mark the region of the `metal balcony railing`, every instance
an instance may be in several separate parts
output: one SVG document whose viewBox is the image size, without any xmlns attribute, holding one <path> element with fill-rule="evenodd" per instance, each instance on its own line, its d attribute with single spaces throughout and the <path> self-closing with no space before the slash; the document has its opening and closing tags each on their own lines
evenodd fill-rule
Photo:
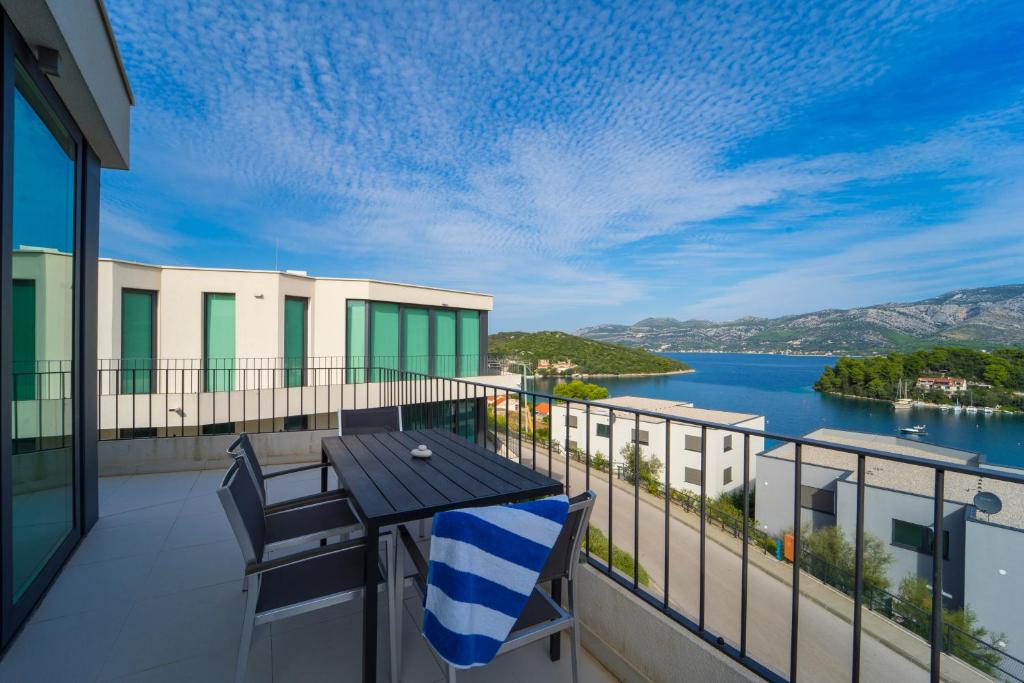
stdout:
<svg viewBox="0 0 1024 683">
<path fill-rule="evenodd" d="M 1024 665 L 997 645 L 943 621 L 943 553 L 936 549 L 929 561 L 930 610 L 884 595 L 865 583 L 865 476 L 869 459 L 895 463 L 928 473 L 932 490 L 932 527 L 936 544 L 944 542 L 946 478 L 951 474 L 1024 487 L 1024 476 L 1009 469 L 992 469 L 768 432 L 763 430 L 561 397 L 457 377 L 441 377 L 388 366 L 390 359 L 376 359 L 352 368 L 334 359 L 240 359 L 230 368 L 210 368 L 208 363 L 162 361 L 145 368 L 125 368 L 123 363 L 100 365 L 100 438 L 160 437 L 241 431 L 336 428 L 336 411 L 401 404 L 406 425 L 456 430 L 501 455 L 561 478 L 569 494 L 595 488 L 604 500 L 594 519 L 594 535 L 588 534 L 586 560 L 647 604 L 700 636 L 708 643 L 768 680 L 797 680 L 802 641 L 810 638 L 804 658 L 819 656 L 825 649 L 844 659 L 852 681 L 871 678 L 878 654 L 865 658 L 864 639 L 885 645 L 879 632 L 865 629 L 867 614 L 905 632 L 922 650 L 916 662 L 927 667 L 932 681 L 941 680 L 944 666 L 973 667 L 979 675 L 1014 681 L 1024 681 Z M 801 548 L 802 518 L 803 450 L 816 447 L 849 455 L 856 478 L 853 568 L 841 571 Z M 793 444 L 792 563 L 777 562 L 769 552 L 772 539 L 757 527 L 751 510 L 752 462 L 764 443 Z M 840 599 L 849 601 L 849 655 L 837 655 L 839 643 L 824 642 L 814 628 L 801 631 L 801 610 L 809 610 L 801 584 L 810 575 L 835 588 Z M 724 513 L 708 495 L 708 433 L 732 434 L 742 438 L 741 510 Z M 614 433 L 626 434 L 639 453 L 641 426 L 664 424 L 665 476 L 655 478 L 599 452 L 592 440 L 591 417 L 599 415 L 608 427 L 602 443 L 615 444 Z M 764 573 L 768 562 L 787 595 L 788 629 L 751 632 L 750 611 L 766 597 L 751 593 L 751 572 Z M 672 428 L 680 424 L 700 435 L 700 492 L 685 491 L 672 478 Z M 735 605 L 709 588 L 709 540 L 719 544 L 733 540 L 738 561 L 738 598 Z M 52 379 L 35 381 L 39 399 L 49 390 L 59 404 L 67 399 L 67 390 Z M 570 449 L 570 430 L 579 428 L 587 435 Z M 692 569 L 677 568 L 680 555 L 694 561 Z M 564 409 L 564 423 L 551 423 L 555 409 Z M 894 659 L 912 655 L 883 647 Z M 230 373 L 231 383 L 217 379 L 217 372 Z M 27 410 L 36 398 L 19 402 Z M 570 411 L 579 418 L 571 428 Z"/>
</svg>

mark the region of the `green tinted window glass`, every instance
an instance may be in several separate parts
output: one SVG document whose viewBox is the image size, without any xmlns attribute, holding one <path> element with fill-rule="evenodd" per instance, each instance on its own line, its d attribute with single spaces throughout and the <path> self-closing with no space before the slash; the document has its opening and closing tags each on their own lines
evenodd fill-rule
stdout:
<svg viewBox="0 0 1024 683">
<path fill-rule="evenodd" d="M 442 377 L 454 377 L 456 372 L 456 312 L 449 310 L 438 310 L 434 311 L 435 319 L 435 375 Z"/>
<path fill-rule="evenodd" d="M 285 381 L 285 387 L 301 386 L 303 382 L 303 371 L 307 347 L 306 338 L 307 300 L 303 298 L 291 297 L 285 297 L 284 353 Z"/>
<path fill-rule="evenodd" d="M 153 346 L 155 299 L 155 293 L 147 291 L 122 290 L 121 326 L 121 385 L 122 393 L 150 393 L 151 386 L 154 352 Z"/>
<path fill-rule="evenodd" d="M 373 370 L 370 381 L 379 381 L 387 377 L 387 373 L 380 372 L 381 369 L 398 369 L 399 351 L 399 308 L 397 304 L 372 302 L 370 306 L 371 317 L 370 324 L 371 361 L 370 365 Z"/>
<path fill-rule="evenodd" d="M 234 389 L 235 350 L 235 294 L 207 293 L 205 297 L 205 343 L 206 391 L 230 391 Z"/>
<path fill-rule="evenodd" d="M 459 334 L 459 376 L 474 376 L 479 375 L 479 365 L 480 361 L 479 348 L 480 324 L 478 311 L 463 310 L 458 312 Z"/>
<path fill-rule="evenodd" d="M 3 518 L 5 599 L 16 604 L 24 597 L 35 594 L 29 590 L 75 525 L 75 480 L 73 432 L 74 399 L 73 350 L 74 309 L 73 305 L 77 151 L 75 142 L 21 65 L 15 63 L 10 116 L 11 147 L 3 151 L 10 156 L 10 233 L 11 259 L 1 267 L 10 289 L 11 337 L 0 341 L 0 347 L 7 348 L 12 363 L 3 370 L 19 374 L 12 379 L 11 404 L 0 407 L 10 415 L 10 429 L 4 429 L 3 438 L 10 439 L 3 481 L 6 507 Z M 0 611 L 12 606 L 6 601 Z"/>
<path fill-rule="evenodd" d="M 15 280 L 13 284 L 12 303 L 13 314 L 12 318 L 13 330 L 12 358 L 14 377 L 14 400 L 30 400 L 35 398 L 36 373 L 36 305 L 35 280 Z"/>
<path fill-rule="evenodd" d="M 346 351 L 347 383 L 357 383 L 365 381 L 366 353 L 366 301 L 349 300 L 347 304 L 346 331 Z"/>
<path fill-rule="evenodd" d="M 423 374 L 429 374 L 429 310 L 419 308 L 404 308 L 403 313 L 402 331 L 404 350 L 403 369 L 413 372 Z"/>
</svg>

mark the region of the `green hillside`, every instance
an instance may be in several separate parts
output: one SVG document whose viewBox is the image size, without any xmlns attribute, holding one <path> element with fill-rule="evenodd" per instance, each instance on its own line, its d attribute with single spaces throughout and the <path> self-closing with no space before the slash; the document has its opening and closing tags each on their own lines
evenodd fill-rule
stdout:
<svg viewBox="0 0 1024 683">
<path fill-rule="evenodd" d="M 570 361 L 576 365 L 574 372 L 585 374 L 627 374 L 676 372 L 690 369 L 684 363 L 650 353 L 640 349 L 587 339 L 561 332 L 546 331 L 534 333 L 513 332 L 493 334 L 489 338 L 489 354 L 523 361 L 536 370 L 538 360 L 545 359 L 552 361 Z"/>
</svg>

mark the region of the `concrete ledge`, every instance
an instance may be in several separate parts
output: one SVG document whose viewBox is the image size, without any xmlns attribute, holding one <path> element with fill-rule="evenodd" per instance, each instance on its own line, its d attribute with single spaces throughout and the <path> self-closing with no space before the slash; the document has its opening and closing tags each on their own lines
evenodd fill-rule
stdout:
<svg viewBox="0 0 1024 683">
<path fill-rule="evenodd" d="M 582 624 L 581 639 L 588 652 L 619 679 L 627 683 L 641 683 L 651 681 L 760 681 L 758 676 L 710 646 L 702 639 L 629 593 L 591 566 L 585 564 L 580 567 L 576 581 L 576 611 Z"/>
<path fill-rule="evenodd" d="M 229 461 L 225 452 L 237 434 L 100 441 L 98 445 L 98 460 L 99 476 L 161 473 L 186 470 L 225 469 Z M 321 456 L 321 438 L 336 434 L 336 429 L 294 432 L 270 432 L 250 435 L 263 465 L 288 464 L 319 461 Z"/>
</svg>

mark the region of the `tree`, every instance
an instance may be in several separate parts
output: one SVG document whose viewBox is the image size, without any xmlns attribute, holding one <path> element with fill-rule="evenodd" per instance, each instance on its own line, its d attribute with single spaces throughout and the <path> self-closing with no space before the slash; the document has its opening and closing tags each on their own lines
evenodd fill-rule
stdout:
<svg viewBox="0 0 1024 683">
<path fill-rule="evenodd" d="M 579 380 L 574 380 L 567 383 L 559 383 L 554 387 L 553 392 L 555 396 L 572 399 L 589 400 L 598 400 L 609 397 L 607 388 L 596 384 L 586 383 Z"/>
<path fill-rule="evenodd" d="M 631 483 L 635 483 L 638 474 L 641 482 L 647 485 L 654 483 L 659 483 L 662 464 L 658 458 L 652 457 L 645 459 L 633 443 L 628 443 L 619 451 L 624 461 L 623 477 Z"/>
<path fill-rule="evenodd" d="M 839 526 L 826 526 L 814 531 L 804 526 L 801 536 L 801 561 L 805 569 L 825 582 L 849 593 L 853 592 L 855 584 L 856 549 Z M 863 586 L 866 593 L 887 591 L 890 585 L 887 575 L 887 569 L 892 560 L 882 540 L 865 532 L 864 543 Z"/>
<path fill-rule="evenodd" d="M 946 649 L 955 656 L 987 674 L 993 674 L 1002 659 L 1001 650 L 991 644 L 1005 639 L 1004 635 L 990 633 L 983 627 L 977 624 L 977 617 L 967 604 L 961 610 L 942 609 L 945 628 Z M 899 592 L 900 604 L 897 608 L 904 626 L 926 638 L 930 635 L 932 593 L 927 581 L 920 576 L 909 575 L 900 582 Z"/>
</svg>

